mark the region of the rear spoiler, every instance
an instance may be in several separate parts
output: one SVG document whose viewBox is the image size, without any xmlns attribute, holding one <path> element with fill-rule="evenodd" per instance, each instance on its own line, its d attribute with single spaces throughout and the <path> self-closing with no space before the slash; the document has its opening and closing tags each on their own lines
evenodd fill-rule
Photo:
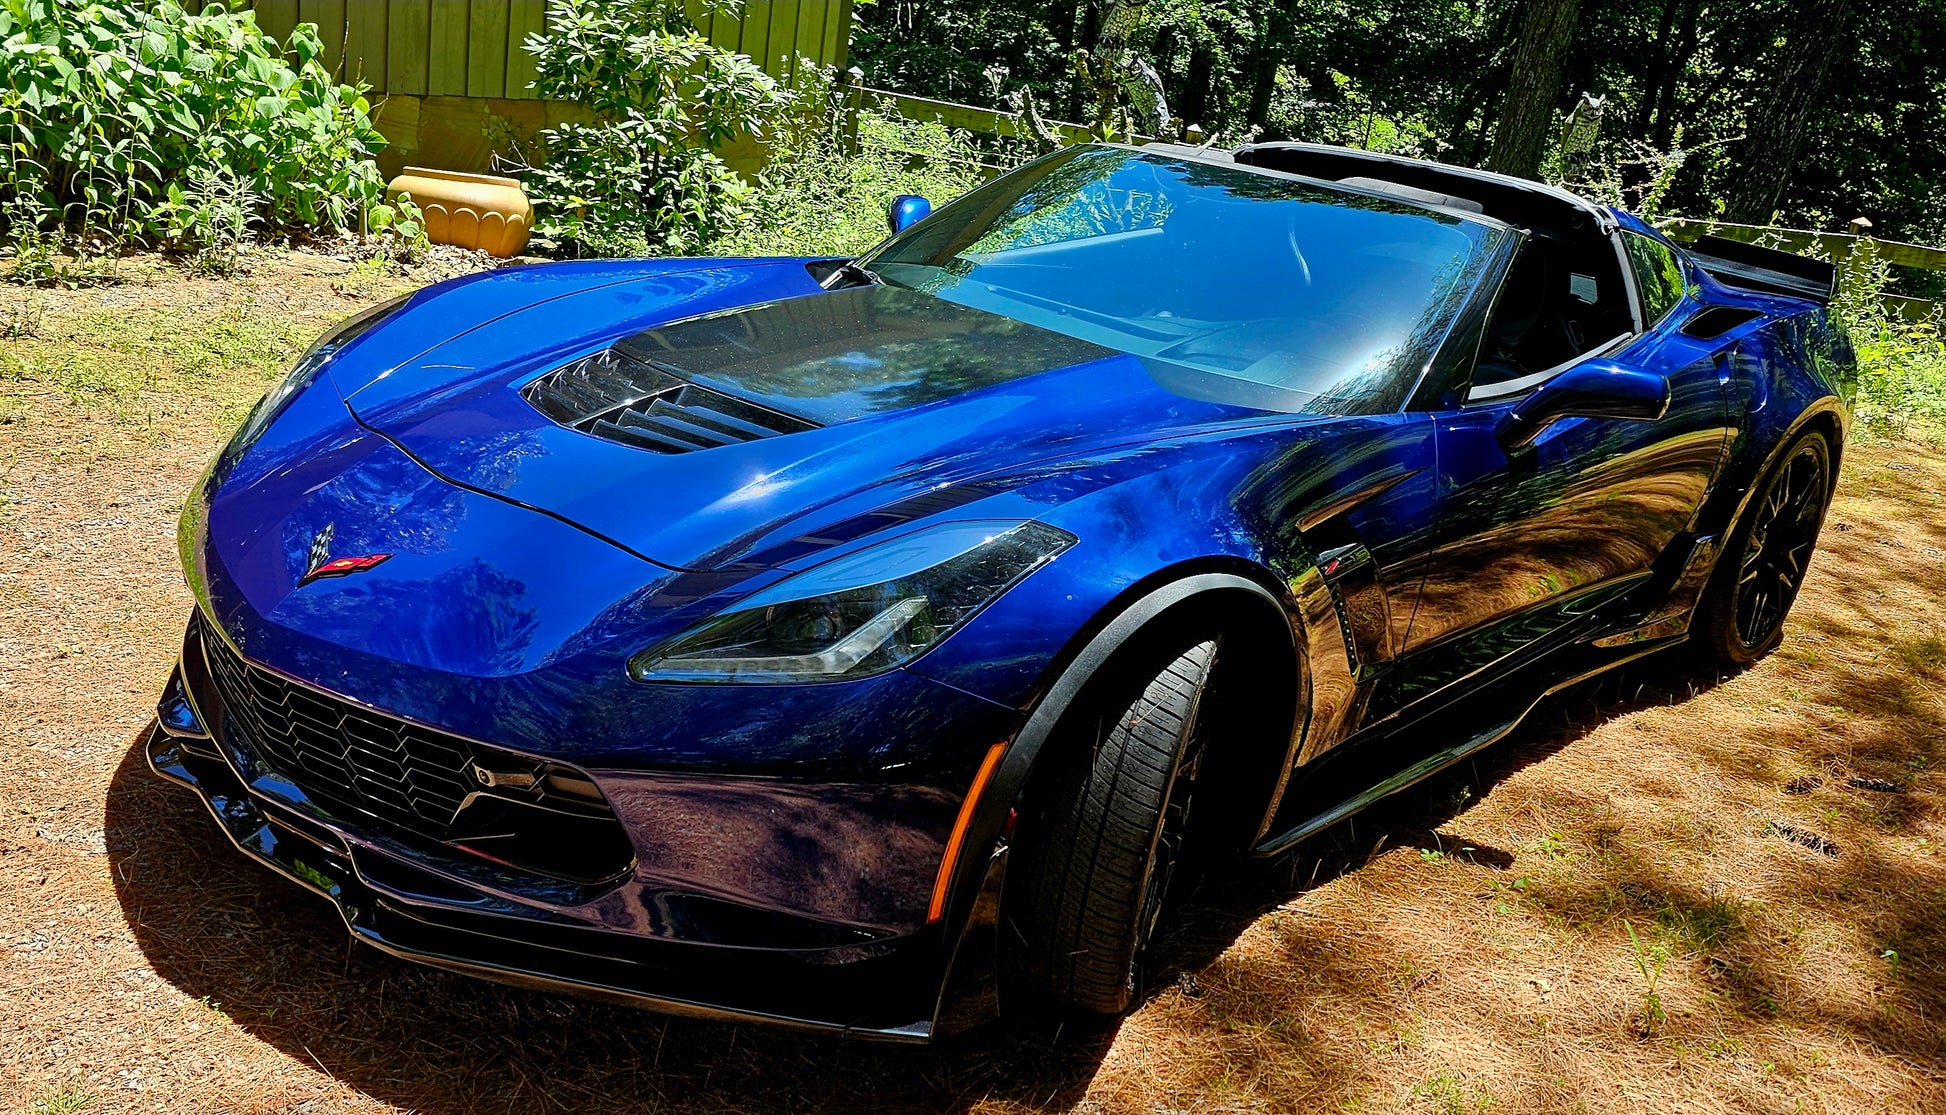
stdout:
<svg viewBox="0 0 1946 1115">
<path fill-rule="evenodd" d="M 1837 270 L 1833 263 L 1797 254 L 1706 234 L 1687 246 L 1690 254 L 1703 269 L 1728 285 L 1760 291 L 1808 298 L 1827 305 L 1836 296 Z"/>
</svg>

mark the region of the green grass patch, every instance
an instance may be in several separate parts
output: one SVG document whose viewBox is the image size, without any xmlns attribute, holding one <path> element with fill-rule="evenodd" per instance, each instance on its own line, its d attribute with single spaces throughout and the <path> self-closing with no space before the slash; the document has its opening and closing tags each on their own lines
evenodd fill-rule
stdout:
<svg viewBox="0 0 1946 1115">
<path fill-rule="evenodd" d="M 32 1115 L 74 1115 L 87 1109 L 95 1103 L 98 1097 L 94 1093 L 78 1090 L 64 1089 L 45 1093 L 33 1099 L 29 1109 Z"/>
<path fill-rule="evenodd" d="M 144 305 L 89 309 L 59 321 L 45 320 L 36 334 L 0 349 L 0 395 L 12 395 L 15 412 L 34 409 L 33 401 L 56 395 L 92 414 L 125 424 L 144 424 L 167 418 L 193 417 L 217 426 L 235 425 L 276 375 L 287 369 L 318 332 L 317 323 L 297 320 L 287 309 L 264 307 L 248 296 L 214 305 Z"/>
</svg>

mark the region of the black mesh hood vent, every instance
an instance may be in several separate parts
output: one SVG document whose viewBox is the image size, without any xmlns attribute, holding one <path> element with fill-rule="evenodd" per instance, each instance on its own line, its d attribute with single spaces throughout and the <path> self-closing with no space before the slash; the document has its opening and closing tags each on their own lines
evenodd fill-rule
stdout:
<svg viewBox="0 0 1946 1115">
<path fill-rule="evenodd" d="M 814 424 L 698 385 L 658 367 L 609 349 L 545 374 L 522 389 L 523 398 L 552 421 L 616 442 L 661 453 L 684 453 L 815 428 Z"/>
</svg>

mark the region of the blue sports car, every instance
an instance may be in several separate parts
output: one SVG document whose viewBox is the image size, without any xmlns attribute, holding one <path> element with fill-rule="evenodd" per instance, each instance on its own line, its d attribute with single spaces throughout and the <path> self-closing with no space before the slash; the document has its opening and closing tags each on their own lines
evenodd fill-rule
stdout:
<svg viewBox="0 0 1946 1115">
<path fill-rule="evenodd" d="M 1271 856 L 1501 737 L 1547 692 L 1679 642 L 1713 668 L 1741 668 L 1774 648 L 1811 554 L 1843 451 L 1851 347 L 1829 311 L 1835 276 L 1828 264 L 1722 240 L 1681 248 L 1632 216 L 1532 182 L 1346 149 L 1269 142 L 1232 151 L 1086 144 L 1047 156 L 939 208 L 897 198 L 889 238 L 859 258 L 678 259 L 523 266 L 446 282 L 364 313 L 329 332 L 257 406 L 186 502 L 179 545 L 196 606 L 147 751 L 154 771 L 195 791 L 241 850 L 334 902 L 354 936 L 388 953 L 483 977 L 705 1016 L 758 1019 L 916 1042 L 1018 1011 L 1113 1015 L 1138 999 L 1157 926 L 1190 871 L 1228 855 Z"/>
</svg>

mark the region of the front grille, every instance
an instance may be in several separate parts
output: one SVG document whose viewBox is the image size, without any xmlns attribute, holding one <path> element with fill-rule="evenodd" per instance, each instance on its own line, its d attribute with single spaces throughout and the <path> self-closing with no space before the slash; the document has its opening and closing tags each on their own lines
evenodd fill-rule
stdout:
<svg viewBox="0 0 1946 1115">
<path fill-rule="evenodd" d="M 310 795 L 354 806 L 384 821 L 435 839 L 445 840 L 469 788 L 467 779 L 475 748 L 469 742 L 375 713 L 297 684 L 245 661 L 199 617 L 204 655 L 226 715 L 270 768 Z"/>
<path fill-rule="evenodd" d="M 557 423 L 623 444 L 662 453 L 685 453 L 815 428 L 810 423 L 701 386 L 655 366 L 609 349 L 540 376 L 521 390 L 530 404 Z"/>
</svg>

